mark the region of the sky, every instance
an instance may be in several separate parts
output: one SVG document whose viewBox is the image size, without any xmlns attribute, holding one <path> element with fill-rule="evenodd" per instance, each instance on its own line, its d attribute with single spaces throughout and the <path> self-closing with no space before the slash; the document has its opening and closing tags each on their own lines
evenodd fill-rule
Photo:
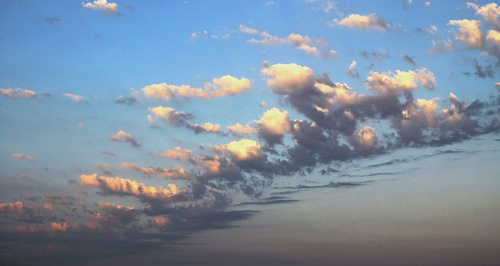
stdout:
<svg viewBox="0 0 500 266">
<path fill-rule="evenodd" d="M 499 262 L 500 233 L 497 228 L 500 205 L 498 172 L 500 115 L 500 5 L 487 1 L 339 1 L 317 0 L 275 1 L 54 1 L 0 0 L 0 250 L 0 264 L 25 265 L 97 265 L 145 263 L 150 264 L 325 265 L 390 264 L 495 264 Z"/>
</svg>

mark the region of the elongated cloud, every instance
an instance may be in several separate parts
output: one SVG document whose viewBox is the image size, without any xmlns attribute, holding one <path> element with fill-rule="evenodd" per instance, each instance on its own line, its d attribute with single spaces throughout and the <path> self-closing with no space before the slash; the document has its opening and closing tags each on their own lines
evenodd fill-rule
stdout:
<svg viewBox="0 0 500 266">
<path fill-rule="evenodd" d="M 33 98 L 37 96 L 37 95 L 38 94 L 33 91 L 20 88 L 11 89 L 13 88 L 4 89 L 0 88 L 0 96 L 8 98 L 15 98 L 13 99 L 20 98 Z"/>
<path fill-rule="evenodd" d="M 219 133 L 221 128 L 222 127 L 218 124 L 213 124 L 208 122 L 206 123 L 201 125 L 195 124 L 190 124 L 189 127 L 190 128 L 196 133 Z"/>
<path fill-rule="evenodd" d="M 377 30 L 384 31 L 388 29 L 389 23 L 386 22 L 375 16 L 375 14 L 363 15 L 356 14 L 352 14 L 347 17 L 340 20 L 334 20 L 335 23 L 339 25 L 348 27 L 353 28 L 358 28 L 372 30 Z"/>
<path fill-rule="evenodd" d="M 107 0 L 97 0 L 93 2 L 86 2 L 88 3 L 82 2 L 83 7 L 92 9 L 104 11 L 109 14 L 119 14 L 119 12 L 118 5 L 115 3 L 108 3 Z"/>
<path fill-rule="evenodd" d="M 154 175 L 159 175 L 164 177 L 168 179 L 185 179 L 189 178 L 189 175 L 182 167 L 178 166 L 175 168 L 170 169 L 166 169 L 159 167 L 140 167 L 135 164 L 123 162 L 123 163 L 119 165 L 120 167 L 140 172 L 150 177 Z"/>
<path fill-rule="evenodd" d="M 25 155 L 18 153 L 14 154 L 12 154 L 12 156 L 19 159 L 23 159 L 33 161 L 36 159 L 34 158 L 33 157 L 29 155 Z"/>
<path fill-rule="evenodd" d="M 135 137 L 128 133 L 123 131 L 120 131 L 116 134 L 110 137 L 111 140 L 117 142 L 124 142 L 128 143 L 134 147 L 140 147 L 140 145 Z"/>
<path fill-rule="evenodd" d="M 243 78 L 239 79 L 228 75 L 226 75 L 219 78 L 215 78 L 210 82 L 205 83 L 204 88 L 193 88 L 188 85 L 183 85 L 179 86 L 166 84 L 167 83 L 149 85 L 142 89 L 146 97 L 152 97 L 162 99 L 167 101 L 173 98 L 181 97 L 186 99 L 191 98 L 196 98 L 209 99 L 226 96 L 231 96 L 240 94 L 250 89 L 250 80 Z"/>
<path fill-rule="evenodd" d="M 164 203 L 175 202 L 182 199 L 183 201 L 186 197 L 186 189 L 180 189 L 174 184 L 169 184 L 167 189 L 161 186 L 155 187 L 151 186 L 147 186 L 143 183 L 140 183 L 135 180 L 120 178 L 122 177 L 106 177 L 104 176 L 98 177 L 96 173 L 91 175 L 81 175 L 80 177 L 82 185 L 90 186 L 99 188 L 105 192 L 135 196 L 146 202 L 153 203 Z"/>
<path fill-rule="evenodd" d="M 79 102 L 87 99 L 87 98 L 80 95 L 77 95 L 69 93 L 64 93 L 63 95 L 75 101 Z"/>
<path fill-rule="evenodd" d="M 352 77 L 359 78 L 359 72 L 355 69 L 357 65 L 357 62 L 353 60 L 349 66 L 346 72 L 346 74 Z"/>
<path fill-rule="evenodd" d="M 249 125 L 243 125 L 239 123 L 234 124 L 236 125 L 228 126 L 227 128 L 231 134 L 238 137 L 248 135 L 250 135 L 258 132 L 258 129 Z"/>
<path fill-rule="evenodd" d="M 176 160 L 181 161 L 187 161 L 191 159 L 191 155 L 193 152 L 193 151 L 188 149 L 184 149 L 180 147 L 176 147 L 172 150 L 167 150 L 165 153 L 161 154 L 161 156 L 167 158 Z"/>
</svg>

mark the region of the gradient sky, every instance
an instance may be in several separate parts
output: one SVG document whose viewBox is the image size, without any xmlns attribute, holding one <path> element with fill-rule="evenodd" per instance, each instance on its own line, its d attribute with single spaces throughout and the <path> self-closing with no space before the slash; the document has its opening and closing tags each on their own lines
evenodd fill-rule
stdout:
<svg viewBox="0 0 500 266">
<path fill-rule="evenodd" d="M 0 0 L 0 264 L 129 264 L 141 262 L 179 264 L 343 264 L 498 264 L 500 243 L 499 220 L 500 206 L 498 173 L 500 113 L 500 6 L 488 1 L 325 1 L 319 0 L 275 1 L 58 1 Z"/>
</svg>

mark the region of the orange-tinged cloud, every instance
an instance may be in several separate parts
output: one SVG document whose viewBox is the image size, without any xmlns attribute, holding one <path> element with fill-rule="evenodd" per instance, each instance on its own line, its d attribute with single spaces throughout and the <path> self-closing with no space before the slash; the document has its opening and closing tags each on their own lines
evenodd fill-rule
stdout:
<svg viewBox="0 0 500 266">
<path fill-rule="evenodd" d="M 30 212 L 31 210 L 32 209 L 24 205 L 24 203 L 20 201 L 16 201 L 18 202 L 0 203 L 0 213 L 7 213 L 22 214 L 26 214 Z"/>
<path fill-rule="evenodd" d="M 84 3 L 83 1 L 82 4 L 85 8 L 89 8 L 91 9 L 104 11 L 109 14 L 119 14 L 119 12 L 118 5 L 115 3 L 108 3 L 107 0 L 96 0 L 96 1 Z"/>
<path fill-rule="evenodd" d="M 389 24 L 378 18 L 375 14 L 363 15 L 356 14 L 352 14 L 347 17 L 340 20 L 335 20 L 333 21 L 339 25 L 344 26 L 352 28 L 373 29 L 383 31 L 387 30 Z"/>
<path fill-rule="evenodd" d="M 237 124 L 230 126 L 227 127 L 230 133 L 236 136 L 244 135 L 248 135 L 259 132 L 258 131 L 258 129 L 253 127 L 249 125 L 242 125 L 238 123 Z"/>
<path fill-rule="evenodd" d="M 456 39 L 461 41 L 468 45 L 470 49 L 471 48 L 475 48 L 479 49 L 484 47 L 485 41 L 485 37 L 483 32 L 479 28 L 481 25 L 481 21 L 475 20 L 461 19 L 463 20 L 450 20 L 448 25 L 454 25 L 459 26 L 459 32 L 455 36 Z"/>
<path fill-rule="evenodd" d="M 11 155 L 14 157 L 20 159 L 24 159 L 28 160 L 33 161 L 36 159 L 34 158 L 33 157 L 29 155 L 25 155 L 18 153 L 14 154 Z"/>
<path fill-rule="evenodd" d="M 178 166 L 176 168 L 170 169 L 164 169 L 159 167 L 153 168 L 155 167 L 140 167 L 135 164 L 123 162 L 123 163 L 119 165 L 120 167 L 137 171 L 147 175 L 147 176 L 160 175 L 170 179 L 184 179 L 189 178 L 188 174 L 182 167 Z"/>
<path fill-rule="evenodd" d="M 0 88 L 0 96 L 8 98 L 33 98 L 37 96 L 37 95 L 38 94 L 33 91 L 25 89 L 19 88 L 11 89 L 13 88 L 4 89 Z"/>
<path fill-rule="evenodd" d="M 308 86 L 314 82 L 314 72 L 309 68 L 292 63 L 290 64 L 276 64 L 265 67 L 261 72 L 269 78 L 267 84 L 275 93 L 282 94 L 288 94 L 292 93 L 296 90 L 300 90 L 304 89 Z"/>
<path fill-rule="evenodd" d="M 116 134 L 110 137 L 111 140 L 117 142 L 126 142 L 130 144 L 135 147 L 140 147 L 140 145 L 138 143 L 136 138 L 130 134 L 126 132 L 122 131 L 120 131 Z"/>
<path fill-rule="evenodd" d="M 103 176 L 99 177 L 95 174 L 92 175 L 81 175 L 80 178 L 83 185 L 86 185 L 100 188 L 105 191 L 134 196 L 141 198 L 152 200 L 157 200 L 163 202 L 169 202 L 173 201 L 175 196 L 181 193 L 185 193 L 185 189 L 179 190 L 175 184 L 169 184 L 168 188 L 147 186 L 143 183 L 140 183 L 135 180 L 120 178 L 122 177 L 107 177 Z"/>
<path fill-rule="evenodd" d="M 160 228 L 164 228 L 167 227 L 170 222 L 170 220 L 168 218 L 164 217 L 158 217 L 153 219 L 156 226 Z"/>
<path fill-rule="evenodd" d="M 233 155 L 239 160 L 246 160 L 261 157 L 263 153 L 261 147 L 259 143 L 253 140 L 247 139 L 243 139 L 238 141 L 232 141 L 231 143 L 224 145 L 218 147 L 219 149 L 228 151 Z"/>
<path fill-rule="evenodd" d="M 369 151 L 375 145 L 377 141 L 377 137 L 373 128 L 365 126 L 358 131 L 354 132 L 354 133 L 350 139 L 350 141 L 356 151 L 363 153 Z"/>
<path fill-rule="evenodd" d="M 161 156 L 167 158 L 182 161 L 188 161 L 191 157 L 191 153 L 192 155 L 193 151 L 188 149 L 183 149 L 180 147 L 174 147 L 174 149 L 172 150 L 167 150 L 165 153 L 161 154 Z"/>
<path fill-rule="evenodd" d="M 219 97 L 236 95 L 244 92 L 250 88 L 250 80 L 243 78 L 239 79 L 230 75 L 226 75 L 219 78 L 215 78 L 210 82 L 205 83 L 203 89 L 199 88 L 193 88 L 188 85 L 183 85 L 179 86 L 166 84 L 167 83 L 158 84 L 154 84 L 144 87 L 143 91 L 146 97 L 152 97 L 167 100 L 178 97 L 189 98 L 195 98 L 210 99 Z"/>
<path fill-rule="evenodd" d="M 67 222 L 61 223 L 52 222 L 51 226 L 51 230 L 52 229 L 56 231 L 67 231 L 70 227 L 70 226 Z"/>
<path fill-rule="evenodd" d="M 260 120 L 255 121 L 259 126 L 260 129 L 265 131 L 270 134 L 275 135 L 282 135 L 291 131 L 291 124 L 289 120 L 288 114 L 287 110 L 282 112 L 277 108 L 273 108 L 265 112 Z"/>
</svg>

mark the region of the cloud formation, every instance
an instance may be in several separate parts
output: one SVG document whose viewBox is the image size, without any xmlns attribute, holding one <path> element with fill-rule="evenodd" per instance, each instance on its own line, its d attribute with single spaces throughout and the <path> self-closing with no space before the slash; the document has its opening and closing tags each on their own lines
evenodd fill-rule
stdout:
<svg viewBox="0 0 500 266">
<path fill-rule="evenodd" d="M 77 95 L 69 93 L 64 93 L 63 95 L 75 101 L 80 102 L 84 100 L 86 100 L 88 99 L 80 95 Z"/>
<path fill-rule="evenodd" d="M 20 98 L 33 98 L 37 96 L 37 93 L 33 91 L 20 88 L 16 88 L 14 89 L 10 88 L 6 89 L 0 88 L 0 96 L 7 98 L 15 98 L 13 99 Z"/>
<path fill-rule="evenodd" d="M 92 9 L 97 10 L 104 11 L 108 14 L 112 15 L 113 14 L 119 14 L 118 4 L 114 3 L 108 3 L 107 0 L 95 0 L 97 1 L 90 2 L 84 3 L 86 2 L 82 2 L 83 7 Z"/>
<path fill-rule="evenodd" d="M 128 133 L 123 131 L 118 131 L 117 134 L 114 135 L 110 137 L 111 140 L 117 142 L 124 142 L 128 143 L 134 147 L 138 147 L 142 146 L 140 145 L 135 137 Z"/>
<path fill-rule="evenodd" d="M 151 97 L 165 100 L 169 100 L 180 97 L 187 99 L 192 98 L 210 99 L 227 96 L 233 96 L 244 92 L 250 89 L 250 80 L 243 78 L 239 79 L 230 75 L 226 75 L 219 78 L 215 78 L 210 82 L 205 83 L 204 88 L 193 88 L 188 85 L 183 85 L 179 86 L 173 85 L 169 85 L 165 83 L 159 84 L 154 84 L 147 86 L 142 89 L 146 97 Z"/>
<path fill-rule="evenodd" d="M 375 14 L 363 15 L 356 14 L 352 14 L 347 17 L 340 20 L 336 19 L 335 18 L 334 23 L 351 28 L 358 28 L 372 30 L 386 31 L 390 24 L 375 16 Z"/>
<path fill-rule="evenodd" d="M 34 159 L 33 157 L 29 155 L 25 155 L 18 153 L 14 153 L 16 154 L 12 154 L 12 156 L 19 159 L 23 159 L 33 161 L 35 161 L 35 157 Z"/>
</svg>

